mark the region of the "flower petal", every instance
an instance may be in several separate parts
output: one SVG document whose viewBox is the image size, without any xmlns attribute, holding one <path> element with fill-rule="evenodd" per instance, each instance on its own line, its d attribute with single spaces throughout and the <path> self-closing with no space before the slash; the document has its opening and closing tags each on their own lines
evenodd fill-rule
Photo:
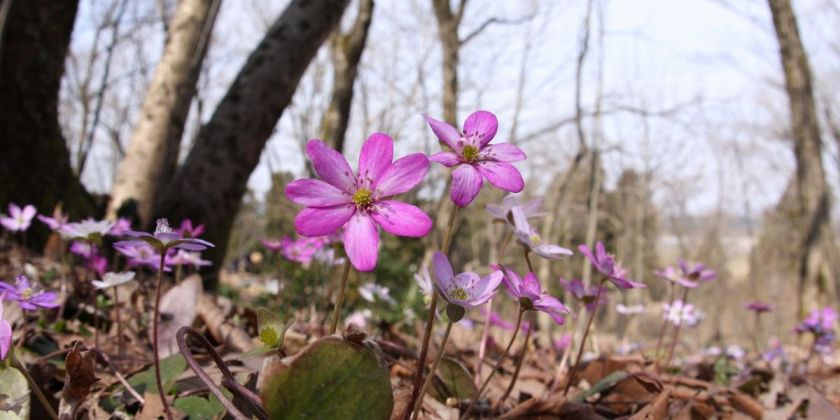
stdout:
<svg viewBox="0 0 840 420">
<path fill-rule="evenodd" d="M 453 167 L 461 162 L 456 153 L 452 152 L 439 152 L 429 157 L 429 161 L 439 163 L 447 167 Z"/>
<path fill-rule="evenodd" d="M 345 230 L 343 237 L 345 251 L 352 264 L 358 271 L 363 272 L 371 271 L 376 267 L 378 255 L 379 233 L 373 218 L 357 211 L 350 219 Z"/>
<path fill-rule="evenodd" d="M 524 181 L 519 171 L 513 166 L 505 162 L 483 161 L 476 164 L 478 170 L 484 178 L 485 178 L 494 186 L 500 189 L 511 192 L 520 192 L 524 187 Z"/>
<path fill-rule="evenodd" d="M 478 138 L 478 143 L 480 147 L 483 147 L 493 139 L 497 131 L 498 123 L 496 116 L 488 111 L 479 110 L 467 117 L 463 128 L 465 137 L 469 137 L 475 134 Z"/>
<path fill-rule="evenodd" d="M 4 319 L 0 319 L 0 360 L 4 360 L 6 357 L 11 346 L 12 338 L 12 331 L 10 323 Z M 0 314 L 2 314 L 2 307 L 0 304 Z"/>
<path fill-rule="evenodd" d="M 541 244 L 531 249 L 541 256 L 548 259 L 558 259 L 564 256 L 568 256 L 573 255 L 572 251 L 558 245 L 550 244 Z"/>
<path fill-rule="evenodd" d="M 361 149 L 359 160 L 358 175 L 359 180 L 365 179 L 369 180 L 371 185 L 375 184 L 385 170 L 392 164 L 393 158 L 393 141 L 391 137 L 383 133 L 375 133 L 368 137 Z"/>
<path fill-rule="evenodd" d="M 508 162 L 514 162 L 524 160 L 527 158 L 526 154 L 517 146 L 507 143 L 500 143 L 496 144 L 488 145 L 481 149 L 478 157 L 483 160 L 488 160 Z"/>
<path fill-rule="evenodd" d="M 37 211 L 35 207 L 32 205 L 26 205 L 23 210 L 22 213 L 22 217 L 24 220 L 28 220 L 32 219 L 35 215 Z"/>
<path fill-rule="evenodd" d="M 354 205 L 343 205 L 321 208 L 308 207 L 302 210 L 297 216 L 295 220 L 295 229 L 301 235 L 310 237 L 319 236 L 325 236 L 331 234 L 343 226 L 351 217 L 355 211 Z"/>
<path fill-rule="evenodd" d="M 306 151 L 312 162 L 314 169 L 321 178 L 328 183 L 345 192 L 352 194 L 355 186 L 356 179 L 347 161 L 342 154 L 328 147 L 320 140 L 314 139 L 307 142 Z"/>
<path fill-rule="evenodd" d="M 388 197 L 408 191 L 413 188 L 424 179 L 428 171 L 430 164 L 426 156 L 421 153 L 415 153 L 403 157 L 393 162 L 384 172 L 374 185 L 378 197 Z"/>
<path fill-rule="evenodd" d="M 473 201 L 478 194 L 483 184 L 483 179 L 480 173 L 471 165 L 460 165 L 452 174 L 451 198 L 455 204 L 461 207 L 465 207 Z"/>
<path fill-rule="evenodd" d="M 476 295 L 486 295 L 495 291 L 498 287 L 502 281 L 504 274 L 498 270 L 480 279 L 476 286 Z"/>
<path fill-rule="evenodd" d="M 387 232 L 397 236 L 418 237 L 422 237 L 428 234 L 432 227 L 433 223 L 429 216 L 419 208 L 413 205 L 397 201 L 391 201 L 387 200 L 377 202 L 375 209 L 371 214 L 374 220 Z"/>
<path fill-rule="evenodd" d="M 443 291 L 449 290 L 454 287 L 454 273 L 448 258 L 442 253 L 438 251 L 433 255 L 432 264 L 435 277 L 435 285 L 441 293 L 441 294 L 446 295 Z"/>
<path fill-rule="evenodd" d="M 294 203 L 307 206 L 318 207 L 327 207 L 351 202 L 352 198 L 348 193 L 342 191 L 330 184 L 321 180 L 315 179 L 299 179 L 287 184 L 285 191 L 286 197 Z"/>
<path fill-rule="evenodd" d="M 430 127 L 439 140 L 443 142 L 453 150 L 457 150 L 457 144 L 461 137 L 461 133 L 459 133 L 457 129 L 445 122 L 434 119 L 423 113 L 423 116 Z"/>
<path fill-rule="evenodd" d="M 505 266 L 501 266 L 504 275 L 502 281 L 505 286 L 511 294 L 517 299 L 521 297 L 520 287 L 522 283 L 522 278 L 514 271 Z"/>
<path fill-rule="evenodd" d="M 526 236 L 530 234 L 531 228 L 524 213 L 520 207 L 516 206 L 511 211 L 513 218 L 515 230 L 517 231 L 517 234 L 521 232 L 525 234 Z"/>
</svg>

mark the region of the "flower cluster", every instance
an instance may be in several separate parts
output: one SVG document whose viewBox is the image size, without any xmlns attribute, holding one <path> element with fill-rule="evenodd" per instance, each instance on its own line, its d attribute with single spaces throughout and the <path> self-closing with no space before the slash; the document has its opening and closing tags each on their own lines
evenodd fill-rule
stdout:
<svg viewBox="0 0 840 420">
<path fill-rule="evenodd" d="M 691 304 L 684 303 L 681 299 L 664 305 L 664 318 L 676 326 L 683 325 L 691 327 L 699 323 L 705 316 Z"/>
<path fill-rule="evenodd" d="M 795 327 L 794 332 L 798 334 L 811 333 L 814 337 L 813 349 L 817 352 L 823 354 L 831 353 L 836 337 L 835 325 L 838 319 L 838 314 L 831 306 L 827 306 L 821 309 L 813 309 L 805 320 Z"/>
</svg>

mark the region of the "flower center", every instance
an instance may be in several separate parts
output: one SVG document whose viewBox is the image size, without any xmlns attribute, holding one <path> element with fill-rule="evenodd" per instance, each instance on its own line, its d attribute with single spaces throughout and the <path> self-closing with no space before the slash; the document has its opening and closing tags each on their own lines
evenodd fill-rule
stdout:
<svg viewBox="0 0 840 420">
<path fill-rule="evenodd" d="M 463 301 L 467 299 L 468 295 L 466 291 L 462 288 L 455 288 L 450 291 L 450 296 L 455 299 Z"/>
<path fill-rule="evenodd" d="M 366 188 L 360 188 L 353 194 L 352 201 L 360 208 L 366 208 L 373 203 L 373 195 L 372 191 Z"/>
<path fill-rule="evenodd" d="M 24 300 L 28 300 L 29 299 L 33 296 L 34 292 L 35 291 L 31 288 L 27 288 L 23 290 L 21 294 Z"/>
<path fill-rule="evenodd" d="M 542 242 L 541 236 L 535 232 L 532 232 L 529 237 L 530 242 L 534 245 L 540 245 Z"/>
<path fill-rule="evenodd" d="M 463 147 L 462 152 L 462 157 L 466 163 L 470 163 L 474 162 L 477 158 L 479 153 L 479 148 L 475 146 L 467 144 Z"/>
</svg>

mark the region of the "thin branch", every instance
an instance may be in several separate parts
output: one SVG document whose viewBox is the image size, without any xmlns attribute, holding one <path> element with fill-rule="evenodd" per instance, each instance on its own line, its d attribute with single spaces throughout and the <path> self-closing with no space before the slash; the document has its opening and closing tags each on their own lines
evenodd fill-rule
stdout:
<svg viewBox="0 0 840 420">
<path fill-rule="evenodd" d="M 466 44 L 492 25 L 496 24 L 499 25 L 518 25 L 532 20 L 536 15 L 536 8 L 530 14 L 520 17 L 512 19 L 508 19 L 496 17 L 492 17 L 486 20 L 475 29 L 462 39 L 460 40 L 460 44 L 462 45 Z"/>
</svg>

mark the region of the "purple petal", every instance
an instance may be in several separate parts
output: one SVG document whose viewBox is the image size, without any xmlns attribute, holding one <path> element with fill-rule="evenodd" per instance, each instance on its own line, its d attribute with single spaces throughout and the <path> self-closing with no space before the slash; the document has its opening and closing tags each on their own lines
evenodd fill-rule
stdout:
<svg viewBox="0 0 840 420">
<path fill-rule="evenodd" d="M 439 290 L 448 290 L 454 286 L 454 272 L 448 259 L 442 252 L 435 252 L 432 261 L 433 270 L 436 282 L 435 283 Z"/>
<path fill-rule="evenodd" d="M 457 145 L 461 137 L 459 131 L 447 123 L 432 118 L 424 114 L 423 116 L 436 136 L 449 147 L 453 150 L 457 150 Z"/>
<path fill-rule="evenodd" d="M 501 282 L 504 277 L 504 275 L 501 271 L 497 270 L 490 274 L 480 279 L 480 280 L 476 286 L 476 294 L 484 296 L 485 295 L 489 296 L 487 300 L 492 297 L 493 292 L 497 289 Z"/>
<path fill-rule="evenodd" d="M 356 179 L 346 159 L 338 152 L 328 147 L 319 140 L 314 139 L 309 141 L 306 147 L 306 152 L 312 162 L 314 169 L 321 178 L 328 183 L 345 192 L 352 194 L 355 185 Z"/>
<path fill-rule="evenodd" d="M 387 168 L 375 184 L 374 187 L 379 197 L 387 197 L 408 191 L 413 188 L 424 179 L 428 171 L 430 165 L 428 159 L 421 153 L 415 153 L 403 157 L 397 160 Z"/>
<path fill-rule="evenodd" d="M 524 296 L 529 298 L 533 301 L 539 298 L 541 291 L 541 287 L 539 281 L 533 273 L 529 272 L 523 279 L 520 289 Z"/>
<path fill-rule="evenodd" d="M 0 217 L 0 224 L 1 224 L 8 230 L 13 231 L 18 229 L 18 226 L 16 220 L 12 218 Z"/>
<path fill-rule="evenodd" d="M 557 245 L 551 244 L 541 244 L 536 247 L 532 248 L 533 251 L 545 258 L 550 259 L 558 259 L 564 256 L 568 256 L 573 255 L 573 252 L 570 250 Z"/>
<path fill-rule="evenodd" d="M 349 194 L 342 191 L 330 184 L 321 180 L 313 179 L 299 179 L 287 184 L 285 191 L 286 197 L 294 203 L 306 206 L 319 207 L 326 207 L 343 204 L 351 202 L 352 198 Z"/>
<path fill-rule="evenodd" d="M 461 207 L 465 207 L 473 201 L 478 194 L 483 183 L 483 179 L 478 171 L 471 165 L 460 165 L 452 174 L 451 198 L 455 204 Z"/>
<path fill-rule="evenodd" d="M 506 220 L 507 216 L 505 210 L 501 207 L 495 204 L 489 204 L 486 206 L 486 210 L 493 218 L 497 219 Z"/>
<path fill-rule="evenodd" d="M 520 192 L 524 187 L 524 181 L 519 171 L 513 166 L 505 162 L 483 161 L 476 164 L 476 166 L 481 175 L 487 179 L 492 185 L 500 189 L 511 192 Z"/>
<path fill-rule="evenodd" d="M 603 242 L 599 241 L 596 244 L 596 251 L 597 261 L 602 262 L 606 260 L 608 256 L 608 255 L 605 249 Z"/>
<path fill-rule="evenodd" d="M 21 213 L 21 209 L 17 204 L 13 203 L 9 203 L 8 205 L 8 209 L 9 215 L 13 218 L 17 218 Z"/>
<path fill-rule="evenodd" d="M 521 297 L 520 287 L 522 283 L 521 277 L 514 271 L 505 266 L 501 266 L 504 275 L 502 281 L 505 286 L 510 293 L 517 299 Z"/>
<path fill-rule="evenodd" d="M 359 159 L 358 178 L 370 180 L 371 184 L 375 184 L 383 173 L 391 164 L 393 160 L 393 141 L 391 137 L 382 133 L 373 133 L 364 143 L 361 150 Z"/>
<path fill-rule="evenodd" d="M 303 209 L 297 216 L 295 220 L 295 230 L 301 235 L 310 237 L 321 236 L 325 236 L 331 234 L 343 226 L 351 217 L 355 211 L 355 207 L 351 205 L 340 205 L 331 207 L 321 208 L 308 207 Z"/>
<path fill-rule="evenodd" d="M 37 211 L 35 207 L 32 205 L 28 205 L 26 206 L 25 206 L 22 212 L 22 217 L 24 220 L 28 220 L 32 219 L 35 215 Z"/>
<path fill-rule="evenodd" d="M 598 261 L 593 254 L 588 246 L 584 244 L 580 244 L 578 248 L 579 251 L 590 260 L 591 263 L 596 266 L 598 265 Z"/>
<path fill-rule="evenodd" d="M 412 205 L 397 201 L 387 201 L 377 201 L 375 209 L 372 213 L 373 219 L 387 232 L 397 236 L 418 237 L 426 236 L 434 224 L 427 214 L 417 207 Z"/>
<path fill-rule="evenodd" d="M 41 292 L 31 297 L 29 301 L 33 304 L 41 307 L 48 308 L 53 308 L 59 306 L 59 302 L 56 302 L 58 295 L 54 292 Z"/>
<path fill-rule="evenodd" d="M 515 207 L 511 210 L 514 222 L 514 226 L 517 231 L 517 233 L 521 232 L 525 234 L 527 238 L 528 234 L 530 236 L 531 228 L 524 213 L 520 207 Z"/>
<path fill-rule="evenodd" d="M 372 217 L 358 212 L 348 221 L 343 237 L 345 251 L 352 264 L 358 271 L 363 272 L 371 271 L 376 267 L 378 254 L 379 235 L 377 227 Z"/>
<path fill-rule="evenodd" d="M 450 168 L 461 163 L 461 162 L 457 154 L 453 152 L 438 152 L 430 157 L 429 160 L 432 162 L 436 162 Z"/>
<path fill-rule="evenodd" d="M 482 148 L 479 154 L 479 158 L 483 160 L 490 160 L 508 162 L 514 162 L 524 160 L 527 158 L 526 154 L 518 147 L 508 143 L 499 143 L 497 144 L 487 145 L 486 147 Z"/>
<path fill-rule="evenodd" d="M 473 113 L 467 117 L 463 128 L 465 137 L 477 136 L 479 146 L 483 147 L 493 139 L 497 131 L 498 125 L 498 121 L 494 114 L 487 111 L 480 110 Z"/>
<path fill-rule="evenodd" d="M 533 217 L 538 216 L 543 203 L 543 198 L 538 198 L 529 201 L 521 206 L 522 209 L 526 216 L 527 217 Z"/>
<path fill-rule="evenodd" d="M 12 339 L 12 331 L 10 323 L 4 319 L 0 319 L 0 360 L 5 360 L 11 345 Z M 2 316 L 2 303 L 0 303 L 0 316 Z"/>
<path fill-rule="evenodd" d="M 144 237 L 152 237 L 153 235 L 147 232 L 137 231 L 132 231 L 131 230 L 124 232 L 125 236 L 141 238 Z"/>
</svg>

